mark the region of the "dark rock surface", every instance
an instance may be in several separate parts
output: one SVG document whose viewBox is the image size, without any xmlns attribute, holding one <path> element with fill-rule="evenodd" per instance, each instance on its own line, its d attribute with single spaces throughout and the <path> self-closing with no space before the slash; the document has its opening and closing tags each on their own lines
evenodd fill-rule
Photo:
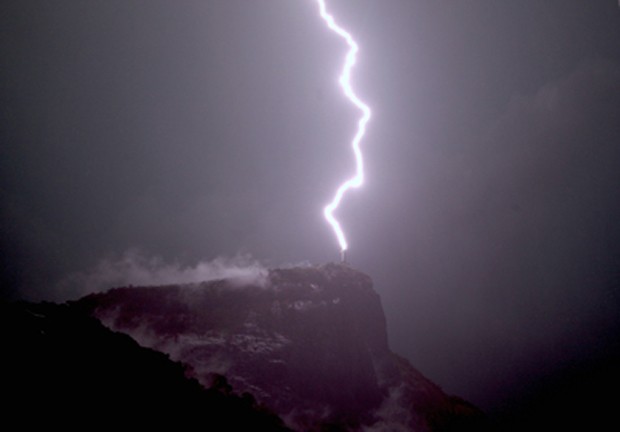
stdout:
<svg viewBox="0 0 620 432">
<path fill-rule="evenodd" d="M 97 317 L 111 329 L 127 333 L 143 345 L 169 354 L 171 358 L 191 366 L 191 375 L 207 387 L 211 385 L 213 373 L 225 375 L 235 392 L 248 392 L 279 415 L 296 430 L 452 431 L 481 430 L 483 417 L 479 410 L 461 399 L 448 396 L 436 385 L 422 375 L 404 359 L 391 352 L 388 346 L 385 318 L 379 297 L 373 289 L 370 277 L 345 265 L 329 264 L 324 266 L 271 270 L 264 282 L 242 286 L 227 280 L 190 285 L 116 289 L 88 296 L 73 305 Z"/>
<path fill-rule="evenodd" d="M 222 377 L 213 380 L 214 386 L 206 390 L 195 380 L 186 377 L 183 365 L 172 361 L 163 353 L 141 347 L 130 337 L 107 329 L 99 321 L 65 305 L 19 303 L 15 304 L 0 304 L 0 334 L 3 350 L 0 359 L 0 404 L 4 430 L 97 430 L 104 429 L 121 430 L 134 427 L 138 430 L 255 430 L 288 431 L 277 416 L 258 405 L 250 395 L 234 395 Z"/>
</svg>

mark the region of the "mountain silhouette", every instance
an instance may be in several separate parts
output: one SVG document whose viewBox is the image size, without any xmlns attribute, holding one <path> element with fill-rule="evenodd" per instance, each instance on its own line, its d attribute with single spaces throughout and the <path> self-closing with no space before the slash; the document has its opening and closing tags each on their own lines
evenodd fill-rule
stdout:
<svg viewBox="0 0 620 432">
<path fill-rule="evenodd" d="M 476 407 L 457 397 L 446 395 L 441 388 L 426 378 L 405 359 L 392 352 L 388 345 L 386 322 L 380 299 L 369 276 L 344 264 L 270 270 L 263 284 L 240 283 L 230 279 L 193 284 L 152 287 L 126 287 L 87 296 L 72 304 L 72 308 L 96 317 L 112 330 L 128 334 L 143 346 L 165 353 L 172 359 L 188 366 L 187 373 L 207 388 L 214 386 L 214 377 L 225 377 L 233 394 L 252 394 L 258 403 L 279 415 L 291 429 L 304 431 L 357 430 L 435 432 L 481 430 L 485 422 L 484 416 Z"/>
<path fill-rule="evenodd" d="M 204 388 L 194 379 L 188 378 L 185 366 L 169 359 L 167 355 L 138 345 L 130 336 L 106 329 L 99 321 L 68 305 L 16 303 L 12 304 L 0 304 L 0 332 L 3 348 L 0 363 L 0 396 L 4 424 L 11 429 L 22 430 L 59 428 L 63 430 L 97 430 L 102 427 L 120 429 L 136 427 L 140 430 L 152 429 L 187 430 L 252 430 L 283 431 L 288 430 L 277 416 L 258 404 L 252 396 L 233 394 L 224 377 L 213 375 L 210 388 Z"/>
</svg>

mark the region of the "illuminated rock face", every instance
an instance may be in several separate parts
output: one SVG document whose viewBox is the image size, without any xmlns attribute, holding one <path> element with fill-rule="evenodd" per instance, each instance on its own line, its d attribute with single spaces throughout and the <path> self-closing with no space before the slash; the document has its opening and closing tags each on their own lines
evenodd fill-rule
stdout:
<svg viewBox="0 0 620 432">
<path fill-rule="evenodd" d="M 456 419 L 474 418 L 477 411 L 466 403 L 447 396 L 435 385 L 420 374 L 405 360 L 392 353 L 388 348 L 385 319 L 379 296 L 373 291 L 371 277 L 343 265 L 329 264 L 325 266 L 271 270 L 265 286 L 238 286 L 226 280 L 193 285 L 140 288 L 121 288 L 86 297 L 78 303 L 112 329 L 127 333 L 143 345 L 168 353 L 171 358 L 190 365 L 194 377 L 208 387 L 215 373 L 225 375 L 235 392 L 250 392 L 261 402 L 274 410 L 295 429 L 310 430 L 332 425 L 355 430 L 370 425 L 387 430 L 443 430 Z"/>
</svg>

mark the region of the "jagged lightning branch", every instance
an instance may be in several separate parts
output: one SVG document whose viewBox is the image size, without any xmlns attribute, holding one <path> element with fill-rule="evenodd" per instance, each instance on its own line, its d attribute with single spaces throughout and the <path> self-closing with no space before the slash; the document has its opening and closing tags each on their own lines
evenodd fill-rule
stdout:
<svg viewBox="0 0 620 432">
<path fill-rule="evenodd" d="M 356 162 L 356 171 L 355 176 L 347 180 L 338 187 L 333 199 L 324 209 L 324 215 L 334 231 L 343 254 L 347 250 L 348 246 L 346 239 L 339 222 L 334 216 L 333 213 L 338 207 L 343 197 L 348 190 L 352 188 L 357 188 L 361 186 L 364 180 L 363 159 L 359 145 L 366 131 L 366 125 L 370 119 L 371 115 L 371 110 L 365 103 L 360 100 L 351 87 L 350 79 L 351 71 L 356 62 L 356 55 L 359 49 L 358 45 L 350 34 L 345 30 L 337 25 L 332 15 L 327 12 L 325 0 L 317 0 L 319 7 L 320 15 L 330 29 L 344 39 L 349 46 L 349 50 L 346 56 L 345 63 L 339 79 L 339 83 L 342 88 L 345 95 L 362 113 L 362 115 L 358 122 L 357 132 L 354 137 L 352 142 L 352 146 Z"/>
</svg>

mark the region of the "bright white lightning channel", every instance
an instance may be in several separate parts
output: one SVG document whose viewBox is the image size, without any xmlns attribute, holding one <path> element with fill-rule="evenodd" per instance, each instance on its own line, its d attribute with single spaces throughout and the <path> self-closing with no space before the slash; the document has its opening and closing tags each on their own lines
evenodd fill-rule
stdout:
<svg viewBox="0 0 620 432">
<path fill-rule="evenodd" d="M 338 187 L 333 199 L 324 209 L 324 215 L 334 231 L 340 246 L 342 254 L 349 247 L 339 221 L 334 217 L 333 213 L 338 207 L 343 197 L 348 190 L 352 188 L 358 188 L 363 184 L 364 178 L 364 172 L 363 157 L 360 148 L 360 143 L 366 131 L 366 125 L 370 119 L 371 115 L 371 110 L 355 93 L 352 88 L 350 81 L 351 71 L 356 62 L 356 55 L 359 49 L 358 45 L 350 34 L 336 23 L 333 17 L 327 10 L 325 0 L 316 0 L 319 6 L 320 16 L 326 23 L 328 28 L 344 39 L 349 47 L 341 74 L 339 78 L 339 83 L 346 97 L 361 111 L 362 115 L 359 120 L 357 131 L 351 143 L 355 157 L 356 165 L 356 169 L 355 176 L 348 179 Z"/>
</svg>

